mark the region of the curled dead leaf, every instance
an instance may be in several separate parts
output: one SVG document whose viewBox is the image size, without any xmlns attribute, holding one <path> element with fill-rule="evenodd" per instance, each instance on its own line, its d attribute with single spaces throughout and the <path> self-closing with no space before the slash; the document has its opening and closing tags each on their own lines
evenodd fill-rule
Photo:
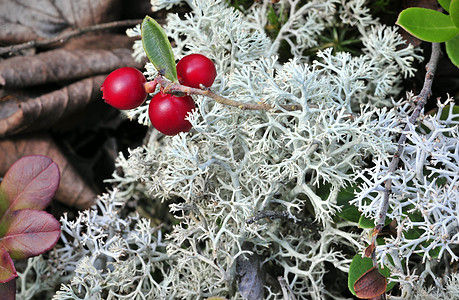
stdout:
<svg viewBox="0 0 459 300">
<path fill-rule="evenodd" d="M 357 280 L 354 284 L 354 289 L 356 296 L 362 299 L 371 299 L 377 297 L 381 295 L 386 291 L 387 285 L 387 278 L 380 274 L 377 267 L 373 267 L 367 271 L 361 276 Z"/>
<path fill-rule="evenodd" d="M 78 81 L 63 88 L 41 96 L 34 98 L 17 99 L 13 97 L 9 97 L 5 100 L 0 102 L 0 138 L 27 131 L 33 131 L 49 127 L 61 119 L 84 109 L 90 101 L 96 101 L 101 99 L 100 87 L 105 78 L 105 74 Z"/>
<path fill-rule="evenodd" d="M 113 0 L 85 0 L 75 1 L 71 0 L 49 1 L 39 1 L 17 0 L 15 1 L 0 1 L 0 28 L 2 28 L 2 34 L 0 37 L 0 41 L 4 44 L 25 42 L 31 40 L 56 36 L 68 29 L 86 26 L 105 22 L 116 19 L 119 14 L 119 1 Z"/>
<path fill-rule="evenodd" d="M 47 83 L 55 83 L 108 73 L 122 66 L 128 66 L 140 68 L 142 66 L 132 58 L 132 50 L 128 48 L 122 48 L 110 50 L 88 50 L 78 49 L 72 50 L 60 49 L 48 51 L 37 55 L 12 57 L 0 62 L 0 87 L 12 89 L 39 85 Z"/>
</svg>

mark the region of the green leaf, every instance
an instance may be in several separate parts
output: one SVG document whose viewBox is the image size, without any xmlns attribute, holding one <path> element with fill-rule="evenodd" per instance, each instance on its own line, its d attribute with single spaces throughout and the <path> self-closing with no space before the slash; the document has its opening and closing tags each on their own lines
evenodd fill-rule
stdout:
<svg viewBox="0 0 459 300">
<path fill-rule="evenodd" d="M 341 206 L 343 206 L 342 207 L 341 211 L 336 214 L 346 220 L 348 220 L 354 222 L 358 222 L 358 221 L 360 217 L 360 212 L 359 212 L 357 207 L 353 205 L 350 205 L 349 202 L 355 198 L 355 194 L 354 193 L 357 186 L 357 184 L 353 185 L 351 185 L 339 191 L 337 199 L 337 204 Z"/>
<path fill-rule="evenodd" d="M 459 35 L 458 35 L 453 38 L 447 41 L 446 40 L 445 46 L 446 44 L 446 51 L 449 58 L 454 65 L 459 68 Z"/>
<path fill-rule="evenodd" d="M 352 261 L 349 269 L 348 280 L 348 287 L 352 294 L 356 296 L 354 289 L 354 284 L 360 276 L 373 267 L 373 263 L 371 259 L 366 257 L 360 257 L 362 256 L 358 254 L 356 255 L 355 255 Z"/>
<path fill-rule="evenodd" d="M 452 22 L 458 29 L 459 27 L 459 0 L 452 0 L 450 4 L 450 9 L 449 11 Z"/>
<path fill-rule="evenodd" d="M 414 36 L 422 40 L 432 42 L 444 42 L 454 37 L 459 33 L 459 29 L 453 23 L 450 16 L 443 14 L 440 12 L 429 9 L 416 7 L 412 7 L 404 10 L 400 13 L 396 23 Z"/>
<path fill-rule="evenodd" d="M 438 0 L 439 3 L 445 11 L 449 12 L 449 8 L 450 6 L 451 0 Z"/>
<path fill-rule="evenodd" d="M 354 256 L 349 269 L 348 280 L 348 287 L 352 294 L 355 295 L 354 287 L 354 283 L 367 271 L 373 267 L 373 263 L 371 259 L 367 257 L 363 257 L 359 254 Z M 378 270 L 384 277 L 389 278 L 391 274 L 388 267 L 382 268 L 378 267 Z M 387 286 L 386 291 L 388 291 L 394 287 L 395 282 L 390 282 Z"/>
<path fill-rule="evenodd" d="M 375 220 L 368 218 L 363 215 L 361 215 L 358 221 L 358 224 L 360 228 L 364 228 L 368 229 L 376 227 L 375 226 Z M 392 220 L 386 217 L 384 224 L 384 226 L 389 225 L 391 221 Z"/>
<path fill-rule="evenodd" d="M 175 60 L 170 43 L 163 29 L 153 18 L 146 16 L 143 21 L 141 27 L 141 33 L 143 46 L 148 58 L 159 72 L 161 74 L 168 79 L 174 82 L 178 82 Z"/>
</svg>

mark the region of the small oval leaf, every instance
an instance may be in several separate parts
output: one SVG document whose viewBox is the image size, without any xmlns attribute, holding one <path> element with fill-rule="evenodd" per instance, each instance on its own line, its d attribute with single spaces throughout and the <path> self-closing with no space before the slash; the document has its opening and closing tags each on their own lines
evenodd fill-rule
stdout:
<svg viewBox="0 0 459 300">
<path fill-rule="evenodd" d="M 153 18 L 146 16 L 143 21 L 141 27 L 141 34 L 143 46 L 148 58 L 156 68 L 161 75 L 174 82 L 178 82 L 174 55 L 173 54 L 171 45 L 163 29 Z"/>
<path fill-rule="evenodd" d="M 13 164 L 6 173 L 0 188 L 2 190 L 3 196 L 7 198 L 8 204 L 4 207 L 0 207 L 0 220 L 6 211 L 11 211 L 28 208 L 42 210 L 46 208 L 52 199 L 59 185 L 60 176 L 58 166 L 49 157 L 38 155 L 33 155 L 29 156 L 24 156 Z"/>
<path fill-rule="evenodd" d="M 352 261 L 349 269 L 348 280 L 348 287 L 352 294 L 356 296 L 356 294 L 354 290 L 354 284 L 357 280 L 359 278 L 367 271 L 373 267 L 373 263 L 371 259 L 366 257 L 361 257 L 361 255 L 356 254 L 358 255 L 355 255 Z"/>
<path fill-rule="evenodd" d="M 15 270 L 14 264 L 11 257 L 7 251 L 6 250 L 6 249 L 0 246 L 0 284 L 7 282 L 11 280 L 16 277 L 17 277 L 16 268 Z"/>
<path fill-rule="evenodd" d="M 459 0 L 452 0 L 450 4 L 450 8 L 449 13 L 450 13 L 450 17 L 454 25 L 458 28 L 459 28 Z"/>
<path fill-rule="evenodd" d="M 44 211 L 28 209 L 13 211 L 12 220 L 7 231 L 3 237 L 0 237 L 0 246 L 8 251 L 12 259 L 22 259 L 41 254 L 51 249 L 57 242 L 60 236 L 61 230 L 61 225 L 52 215 Z"/>
<path fill-rule="evenodd" d="M 446 50 L 447 54 L 452 63 L 458 68 L 459 68 L 459 35 L 458 35 L 452 39 L 449 40 L 445 42 Z"/>
<path fill-rule="evenodd" d="M 439 3 L 445 11 L 449 12 L 449 8 L 450 6 L 451 0 L 438 0 Z"/>
<path fill-rule="evenodd" d="M 412 7 L 404 10 L 399 14 L 396 24 L 400 26 L 414 36 L 422 40 L 430 42 L 444 42 L 459 34 L 459 28 L 456 27 L 449 16 L 437 11 L 429 9 L 417 7 Z"/>
<path fill-rule="evenodd" d="M 369 299 L 374 298 L 383 294 L 386 290 L 387 284 L 387 278 L 380 274 L 377 267 L 373 267 L 366 272 L 360 277 L 357 280 L 354 284 L 354 289 L 356 296 L 362 299 Z"/>
</svg>

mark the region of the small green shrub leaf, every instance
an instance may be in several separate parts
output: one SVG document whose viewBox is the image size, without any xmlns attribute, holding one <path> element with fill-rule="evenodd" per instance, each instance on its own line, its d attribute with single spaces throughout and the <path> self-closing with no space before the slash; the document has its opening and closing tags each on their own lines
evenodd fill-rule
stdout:
<svg viewBox="0 0 459 300">
<path fill-rule="evenodd" d="M 364 228 L 368 229 L 376 227 L 375 226 L 375 220 L 373 219 L 368 218 L 363 215 L 361 215 L 358 221 L 359 228 Z M 391 221 L 392 220 L 386 217 L 384 224 L 384 226 L 389 225 Z"/>
<path fill-rule="evenodd" d="M 445 11 L 449 12 L 449 8 L 450 6 L 451 0 L 438 0 L 439 3 Z"/>
<path fill-rule="evenodd" d="M 450 17 L 454 25 L 458 28 L 459 28 L 459 0 L 452 0 L 450 4 L 450 8 L 449 13 L 450 13 Z"/>
<path fill-rule="evenodd" d="M 396 23 L 414 36 L 422 40 L 430 42 L 444 42 L 454 37 L 459 33 L 459 29 L 453 23 L 450 17 L 440 12 L 429 9 L 417 7 L 412 7 L 404 10 L 400 13 Z"/>
<path fill-rule="evenodd" d="M 354 193 L 357 186 L 357 184 L 353 185 L 351 185 L 339 191 L 338 195 L 337 202 L 338 205 L 342 205 L 342 207 L 341 211 L 336 214 L 346 220 L 348 220 L 354 222 L 358 222 L 358 221 L 360 217 L 360 212 L 359 212 L 357 207 L 353 205 L 349 204 L 349 202 L 355 198 L 355 194 Z"/>
<path fill-rule="evenodd" d="M 178 82 L 174 55 L 173 54 L 171 45 L 163 29 L 153 18 L 146 16 L 143 21 L 141 27 L 141 34 L 143 46 L 148 58 L 158 71 L 161 74 L 168 79 L 174 82 Z"/>
<path fill-rule="evenodd" d="M 454 65 L 459 68 L 459 35 L 458 35 L 453 38 L 447 41 L 446 40 L 445 46 L 446 44 L 446 51 L 449 58 Z"/>
<path fill-rule="evenodd" d="M 358 254 L 356 255 L 355 255 L 352 261 L 349 269 L 348 280 L 348 287 L 352 294 L 355 295 L 354 284 L 362 275 L 373 267 L 373 264 L 371 259 L 366 257 L 360 257 L 362 256 Z"/>
<path fill-rule="evenodd" d="M 348 287 L 352 294 L 357 295 L 354 289 L 354 285 L 359 278 L 368 271 L 373 268 L 373 264 L 372 259 L 367 257 L 363 257 L 359 254 L 354 256 L 349 269 L 348 280 Z M 386 268 L 378 268 L 379 273 L 386 278 L 389 278 L 391 275 L 389 268 L 385 267 Z M 390 282 L 386 287 L 386 292 L 390 290 L 395 286 L 395 282 Z M 392 259 L 389 257 L 390 261 Z"/>
</svg>

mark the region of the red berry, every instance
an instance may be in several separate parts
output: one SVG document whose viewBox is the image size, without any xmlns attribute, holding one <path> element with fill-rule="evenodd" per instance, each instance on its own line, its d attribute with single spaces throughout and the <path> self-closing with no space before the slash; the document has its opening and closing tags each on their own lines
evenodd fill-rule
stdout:
<svg viewBox="0 0 459 300">
<path fill-rule="evenodd" d="M 207 87 L 210 87 L 213 83 L 217 75 L 215 65 L 210 59 L 203 55 L 199 54 L 193 54 L 183 57 L 176 65 L 179 82 L 183 85 L 195 88 L 200 88 L 200 83 Z"/>
<path fill-rule="evenodd" d="M 189 96 L 179 97 L 159 92 L 151 100 L 149 107 L 149 116 L 152 124 L 157 130 L 166 135 L 175 135 L 181 132 L 186 132 L 190 130 L 192 126 L 190 122 L 184 118 L 195 108 L 194 100 Z"/>
<path fill-rule="evenodd" d="M 145 101 L 147 94 L 144 89 L 144 85 L 146 80 L 143 74 L 137 69 L 129 67 L 124 67 L 116 70 L 109 74 L 102 85 L 101 90 L 103 93 L 103 100 L 110 105 L 118 109 L 126 110 L 135 108 L 139 106 Z"/>
</svg>

